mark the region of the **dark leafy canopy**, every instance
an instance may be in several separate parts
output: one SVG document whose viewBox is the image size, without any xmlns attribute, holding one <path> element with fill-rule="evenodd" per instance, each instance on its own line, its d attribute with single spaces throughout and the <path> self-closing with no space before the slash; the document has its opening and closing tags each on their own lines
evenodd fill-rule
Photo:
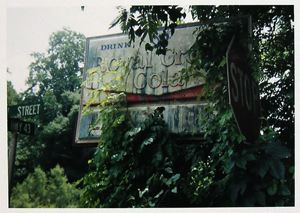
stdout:
<svg viewBox="0 0 300 213">
<path fill-rule="evenodd" d="M 168 205 L 170 201 L 170 197 L 174 198 L 177 193 L 180 175 L 175 169 L 174 160 L 175 157 L 174 148 L 169 141 L 169 135 L 160 110 L 156 110 L 142 123 L 135 127 L 130 124 L 128 115 L 117 106 L 107 107 L 101 111 L 100 118 L 103 125 L 100 143 L 95 154 L 93 161 L 89 162 L 94 170 L 83 178 L 83 183 L 82 204 L 87 207 L 151 207 Z"/>
<path fill-rule="evenodd" d="M 204 23 L 209 20 L 215 20 L 219 21 L 223 19 L 248 15 L 252 16 L 253 40 L 254 50 L 253 52 L 254 62 L 258 62 L 255 67 L 257 78 L 260 82 L 261 98 L 264 118 L 268 118 L 269 125 L 278 131 L 284 138 L 283 142 L 292 148 L 293 142 L 289 143 L 285 140 L 293 141 L 293 134 L 289 134 L 288 131 L 293 129 L 294 123 L 294 30 L 293 22 L 294 20 L 294 10 L 293 6 L 191 6 L 190 11 L 193 19 L 202 23 Z M 123 10 L 120 16 L 114 24 L 121 23 L 124 30 L 128 31 L 130 40 L 134 41 L 136 36 L 144 38 L 146 33 L 151 38 L 155 38 L 155 40 L 151 39 L 146 48 L 152 46 L 158 49 L 165 47 L 162 45 L 158 47 L 158 43 L 167 43 L 168 36 L 158 36 L 157 28 L 161 25 L 164 27 L 163 34 L 168 30 L 174 31 L 174 27 L 176 23 L 186 16 L 181 7 L 175 6 L 132 6 L 129 11 Z M 204 67 L 210 59 L 213 64 L 219 59 L 215 57 L 224 56 L 224 52 L 228 44 L 228 40 L 217 38 L 222 34 L 230 33 L 230 27 L 223 27 L 221 31 L 212 26 L 211 28 L 207 30 L 207 34 L 201 33 L 195 47 L 203 50 L 201 54 L 202 57 L 209 53 L 205 61 Z M 165 52 L 160 50 L 158 53 L 162 54 Z"/>
<path fill-rule="evenodd" d="M 253 39 L 252 43 L 254 48 L 252 53 L 254 72 L 256 79 L 260 81 L 261 101 L 263 112 L 263 119 L 267 120 L 269 126 L 276 130 L 282 138 L 282 142 L 288 146 L 293 150 L 294 127 L 294 25 L 293 27 L 294 13 L 293 6 L 195 6 L 191 6 L 190 9 L 193 19 L 204 23 L 209 20 L 217 20 L 248 15 L 252 16 Z M 213 25 L 204 32 L 200 34 L 193 50 L 197 53 L 196 48 L 201 49 L 199 53 L 201 57 L 202 65 L 209 74 L 210 70 L 208 64 L 216 65 L 218 60 L 222 60 L 229 41 L 232 35 L 231 29 L 229 23 L 227 23 L 227 29 L 223 25 L 222 29 L 218 29 Z M 131 40 L 135 40 L 135 36 L 140 36 L 139 30 L 144 24 L 136 14 L 142 14 L 146 10 L 153 10 L 151 14 L 155 14 L 159 11 L 172 8 L 173 10 L 182 11 L 181 7 L 169 6 L 164 7 L 158 6 L 145 7 L 139 6 L 134 6 L 128 11 L 122 11 L 129 19 L 118 19 L 119 22 L 123 21 L 123 28 L 135 32 L 129 34 Z M 166 21 L 167 16 L 148 16 L 148 22 L 158 23 L 165 22 L 165 29 L 171 29 L 171 23 L 181 20 L 184 17 L 182 13 L 176 13 L 176 18 L 173 17 L 170 21 Z M 218 79 L 208 79 L 210 84 L 214 80 L 213 85 L 220 81 Z M 156 28 L 146 31 L 149 34 L 155 34 Z M 220 79 L 222 77 L 219 73 L 218 75 L 208 75 L 208 78 L 215 76 Z M 150 40 L 150 46 L 156 43 Z M 161 37 L 163 40 L 168 38 Z M 223 35 L 220 39 L 218 37 Z"/>
<path fill-rule="evenodd" d="M 99 146 L 92 164 L 96 170 L 83 178 L 86 189 L 84 194 L 86 206 L 171 206 L 175 204 L 179 206 L 271 206 L 294 205 L 294 51 L 294 11 L 292 6 L 190 6 L 190 11 L 194 20 L 207 25 L 199 35 L 190 53 L 194 56 L 190 67 L 181 71 L 183 76 L 198 75 L 199 68 L 203 68 L 206 73 L 205 91 L 202 98 L 206 99 L 208 103 L 205 111 L 201 116 L 205 133 L 205 141 L 198 145 L 178 147 L 170 137 L 160 137 L 161 143 L 147 140 L 151 132 L 143 132 L 143 128 L 139 129 L 126 129 L 122 126 L 123 122 L 111 129 L 104 128 L 103 136 L 103 144 Z M 245 143 L 245 138 L 239 133 L 231 110 L 228 103 L 227 78 L 226 74 L 225 53 L 230 40 L 234 34 L 240 35 L 239 40 L 242 45 L 248 44 L 247 19 L 243 19 L 220 23 L 225 18 L 243 17 L 247 14 L 252 16 L 253 37 L 251 42 L 253 48 L 249 57 L 253 77 L 259 82 L 261 98 L 261 117 L 262 123 L 260 136 L 257 142 L 252 144 Z M 148 50 L 155 49 L 157 54 L 164 54 L 169 38 L 173 33 L 176 23 L 181 22 L 185 15 L 182 8 L 175 6 L 132 6 L 129 11 L 123 10 L 113 25 L 120 23 L 125 31 L 129 34 L 129 38 L 134 42 L 136 36 L 143 38 L 148 35 L 151 42 L 144 47 Z M 170 146 L 171 153 L 163 152 L 162 156 L 158 159 L 149 156 L 148 160 L 152 162 L 149 168 L 157 167 L 151 177 L 146 175 L 141 177 L 138 182 L 134 178 L 138 171 L 133 170 L 140 163 L 140 170 L 145 164 L 145 159 L 137 154 L 132 156 L 131 148 L 136 145 L 126 142 L 132 140 L 141 149 L 142 145 L 150 144 L 158 150 L 159 144 Z M 172 171 L 176 171 L 171 191 L 176 196 L 170 196 L 163 186 L 164 182 L 161 171 L 165 168 L 163 164 L 156 164 L 167 157 L 170 161 Z M 134 157 L 133 165 L 128 164 L 123 160 Z M 151 180 L 152 176 L 160 186 L 160 192 Z M 120 140 L 114 148 L 110 147 L 115 140 Z M 209 20 L 218 20 L 219 24 L 213 24 L 214 21 L 207 24 Z M 155 124 L 150 122 L 150 128 L 154 128 Z M 117 132 L 118 137 L 111 138 Z M 180 159 L 180 164 L 176 164 L 176 160 Z M 162 31 L 156 31 L 162 26 Z M 127 191 L 126 195 L 121 193 Z M 166 201 L 165 196 L 170 199 Z"/>
<path fill-rule="evenodd" d="M 128 32 L 130 40 L 134 41 L 136 36 L 141 37 L 142 41 L 148 34 L 151 44 L 146 44 L 146 49 L 151 51 L 155 48 L 157 54 L 165 54 L 168 43 L 168 39 L 174 32 L 178 22 L 181 18 L 185 18 L 186 16 L 185 12 L 183 12 L 183 8 L 175 6 L 135 6 L 130 8 L 130 11 L 122 10 L 120 16 L 113 22 L 112 27 L 119 23 L 121 24 L 121 28 L 125 31 Z M 159 27 L 163 27 L 162 32 L 158 32 Z"/>
</svg>

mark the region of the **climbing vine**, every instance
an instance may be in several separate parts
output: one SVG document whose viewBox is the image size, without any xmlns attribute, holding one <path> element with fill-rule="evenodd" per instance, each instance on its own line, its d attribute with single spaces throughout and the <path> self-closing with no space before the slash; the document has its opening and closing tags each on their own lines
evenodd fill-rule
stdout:
<svg viewBox="0 0 300 213">
<path fill-rule="evenodd" d="M 186 145 L 178 144 L 173 135 L 169 133 L 163 119 L 162 108 L 158 108 L 148 115 L 147 119 L 137 125 L 130 122 L 130 115 L 124 108 L 124 93 L 115 94 L 101 109 L 99 118 L 102 125 L 100 142 L 94 157 L 90 162 L 91 172 L 83 178 L 82 185 L 84 192 L 82 196 L 83 205 L 90 207 L 138 207 L 195 206 L 287 206 L 294 205 L 294 185 L 293 138 L 286 136 L 287 131 L 293 135 L 293 128 L 286 128 L 282 123 L 287 122 L 289 127 L 293 122 L 293 100 L 282 93 L 276 93 L 278 98 L 291 106 L 291 112 L 280 114 L 269 114 L 270 107 L 274 109 L 266 89 L 270 88 L 275 91 L 286 89 L 293 98 L 292 85 L 293 61 L 288 61 L 288 69 L 280 62 L 282 56 L 278 48 L 275 53 L 264 45 L 271 44 L 274 37 L 282 42 L 293 33 L 293 27 L 287 28 L 283 26 L 294 16 L 289 7 L 259 7 L 258 11 L 251 7 L 200 7 L 192 6 L 191 10 L 193 18 L 206 21 L 213 18 L 243 15 L 251 10 L 254 20 L 254 39 L 248 40 L 248 26 L 238 21 L 228 25 L 218 24 L 210 24 L 198 35 L 197 40 L 189 52 L 192 56 L 191 67 L 182 70 L 183 79 L 200 74 L 205 78 L 206 83 L 201 99 L 208 103 L 200 116 L 203 122 L 204 140 L 196 144 Z M 252 48 L 248 58 L 253 71 L 251 76 L 260 82 L 262 110 L 261 115 L 261 133 L 256 143 L 247 143 L 244 136 L 240 134 L 236 125 L 233 113 L 228 103 L 228 95 L 225 53 L 230 40 L 234 34 L 238 35 L 241 46 L 251 44 Z M 185 16 L 179 7 L 142 6 L 123 11 L 116 23 L 121 23 L 128 31 L 133 42 L 135 36 L 142 37 L 146 34 L 157 38 L 160 43 L 153 39 L 145 48 L 149 50 L 156 48 L 156 54 L 164 54 L 164 42 L 167 38 L 156 33 L 156 28 L 151 27 L 153 23 L 164 26 L 165 31 L 175 30 L 176 22 Z M 270 84 L 270 78 L 279 75 L 269 61 L 272 57 L 286 72 L 282 72 L 284 76 L 283 89 Z M 147 19 L 132 14 L 143 13 L 149 12 Z M 261 32 L 268 27 L 271 27 L 270 34 Z M 289 50 L 284 57 L 293 56 L 293 51 Z M 143 23 L 148 23 L 148 28 L 143 27 Z M 281 117 L 289 117 L 281 122 Z"/>
</svg>

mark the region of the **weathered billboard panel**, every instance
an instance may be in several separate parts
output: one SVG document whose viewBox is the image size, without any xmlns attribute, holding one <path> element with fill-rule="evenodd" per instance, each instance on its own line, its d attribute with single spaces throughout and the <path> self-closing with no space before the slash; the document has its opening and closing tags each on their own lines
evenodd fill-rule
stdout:
<svg viewBox="0 0 300 213">
<path fill-rule="evenodd" d="M 201 123 L 199 120 L 199 114 L 203 105 L 196 101 L 196 97 L 201 93 L 204 81 L 200 76 L 196 78 L 191 78 L 187 81 L 181 78 L 181 70 L 190 66 L 191 58 L 189 51 L 195 40 L 199 26 L 197 25 L 182 25 L 176 29 L 174 35 L 169 39 L 166 55 L 156 55 L 154 51 L 146 51 L 143 43 L 148 42 L 147 38 L 140 46 L 140 41 L 130 44 L 127 34 L 119 34 L 87 38 L 86 46 L 85 67 L 83 79 L 84 81 L 81 93 L 81 106 L 76 133 L 76 143 L 88 143 L 95 142 L 101 133 L 99 126 L 91 128 L 93 122 L 97 116 L 97 106 L 109 92 L 123 92 L 126 94 L 127 106 L 133 120 L 137 122 L 143 118 L 143 112 L 149 112 L 159 106 L 165 106 L 164 118 L 172 133 L 180 133 L 188 135 L 196 135 L 201 133 Z M 90 114 L 82 114 L 82 109 L 87 104 L 92 106 L 96 109 Z M 97 96 L 93 98 L 94 90 L 104 91 Z"/>
</svg>

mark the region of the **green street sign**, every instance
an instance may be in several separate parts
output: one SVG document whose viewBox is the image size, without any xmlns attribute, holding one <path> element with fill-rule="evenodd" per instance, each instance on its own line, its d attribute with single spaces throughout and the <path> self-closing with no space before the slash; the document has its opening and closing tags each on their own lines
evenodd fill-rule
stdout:
<svg viewBox="0 0 300 213">
<path fill-rule="evenodd" d="M 28 122 L 22 121 L 16 118 L 8 118 L 8 131 L 17 132 L 21 134 L 30 135 L 32 135 L 31 136 L 35 134 L 35 124 L 31 122 Z"/>
<path fill-rule="evenodd" d="M 34 103 L 36 104 L 19 105 L 9 106 L 8 109 L 8 113 L 9 117 L 16 117 L 20 118 L 24 117 L 28 117 L 32 116 L 39 115 L 41 110 L 41 104 L 39 103 Z"/>
</svg>

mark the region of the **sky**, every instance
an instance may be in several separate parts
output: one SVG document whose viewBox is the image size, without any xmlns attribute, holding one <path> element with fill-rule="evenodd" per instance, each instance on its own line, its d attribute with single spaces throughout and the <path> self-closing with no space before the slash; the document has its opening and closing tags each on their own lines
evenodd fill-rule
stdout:
<svg viewBox="0 0 300 213">
<path fill-rule="evenodd" d="M 87 37 L 109 34 L 121 32 L 120 28 L 117 26 L 109 30 L 110 23 L 117 17 L 118 13 L 117 5 L 105 4 L 106 5 L 86 6 L 82 12 L 80 5 L 62 6 L 45 6 L 41 7 L 33 6 L 11 7 L 7 7 L 7 41 L 6 45 L 7 65 L 9 71 L 7 74 L 7 80 L 12 81 L 14 87 L 18 92 L 25 91 L 27 87 L 25 82 L 29 75 L 29 71 L 28 67 L 33 60 L 33 58 L 29 55 L 34 52 L 46 52 L 48 45 L 48 40 L 51 33 L 61 30 L 64 26 L 70 29 L 83 34 Z"/>
<path fill-rule="evenodd" d="M 80 1 L 74 1 L 77 3 L 49 4 L 19 3 L 23 1 L 12 0 L 8 2 L 6 13 L 6 17 L 7 21 L 6 26 L 6 65 L 8 69 L 7 76 L 7 80 L 12 81 L 13 85 L 17 92 L 21 92 L 27 89 L 26 81 L 29 75 L 29 66 L 33 59 L 30 54 L 34 52 L 46 52 L 48 45 L 48 41 L 49 37 L 52 33 L 67 27 L 72 30 L 83 34 L 87 37 L 117 33 L 121 32 L 119 25 L 109 29 L 111 23 L 118 15 L 118 11 L 117 6 L 121 5 L 128 8 L 129 1 L 103 1 L 99 4 L 85 4 L 92 1 L 83 1 L 80 5 Z M 85 6 L 83 12 L 81 9 L 81 4 Z"/>
</svg>

